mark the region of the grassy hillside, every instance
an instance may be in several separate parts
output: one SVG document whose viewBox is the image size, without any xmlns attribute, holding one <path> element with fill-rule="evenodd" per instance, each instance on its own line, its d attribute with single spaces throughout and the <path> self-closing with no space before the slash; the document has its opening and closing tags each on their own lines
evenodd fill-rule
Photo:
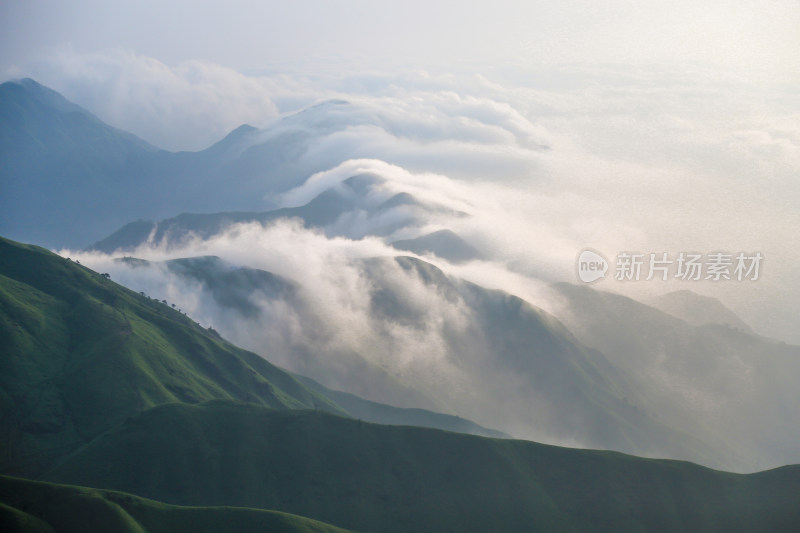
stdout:
<svg viewBox="0 0 800 533">
<path fill-rule="evenodd" d="M 317 521 L 280 512 L 232 507 L 182 507 L 170 505 L 119 492 L 32 481 L 0 475 L 0 530 L 9 533 L 58 532 L 62 533 L 92 531 L 111 533 L 173 533 L 267 531 L 291 533 L 346 533 L 345 530 Z"/>
<path fill-rule="evenodd" d="M 251 530 L 259 528 L 292 531 L 327 526 L 251 509 L 265 509 L 303 516 L 353 530 L 388 532 L 415 531 L 797 531 L 800 521 L 800 466 L 747 475 L 727 474 L 684 462 L 642 459 L 617 453 L 562 448 L 523 441 L 492 439 L 418 427 L 376 425 L 334 414 L 344 412 L 321 391 L 316 391 L 255 355 L 232 346 L 167 305 L 129 291 L 99 274 L 40 248 L 0 240 L 0 471 L 52 482 L 123 491 L 165 503 L 147 502 L 129 495 L 0 479 L 0 525 L 4 530 L 41 531 L 112 531 Z M 516 317 L 515 300 L 499 299 L 512 313 L 489 313 L 494 317 Z M 512 359 L 504 363 L 517 370 L 525 370 L 527 362 Z M 215 509 L 178 509 L 170 505 L 211 507 Z M 545 346 L 554 337 L 538 333 Z"/>
<path fill-rule="evenodd" d="M 498 440 L 422 428 L 374 425 L 317 411 L 279 411 L 259 406 L 217 401 L 195 406 L 175 404 L 152 408 L 92 442 L 45 476 L 47 480 L 123 490 L 174 504 L 238 506 L 273 509 L 307 516 L 343 527 L 364 531 L 669 531 L 729 532 L 734 531 L 796 531 L 800 523 L 800 467 L 789 467 L 753 475 L 728 474 L 684 462 L 642 459 L 617 453 L 561 448 L 524 441 Z"/>
<path fill-rule="evenodd" d="M 155 405 L 172 402 L 195 403 L 216 398 L 256 403 L 277 408 L 317 408 L 341 412 L 336 405 L 255 354 L 236 348 L 167 305 L 125 289 L 97 273 L 40 248 L 0 239 L 0 344 L 3 348 L 0 370 L 0 473 L 36 476 L 58 459 L 129 417 Z"/>
</svg>

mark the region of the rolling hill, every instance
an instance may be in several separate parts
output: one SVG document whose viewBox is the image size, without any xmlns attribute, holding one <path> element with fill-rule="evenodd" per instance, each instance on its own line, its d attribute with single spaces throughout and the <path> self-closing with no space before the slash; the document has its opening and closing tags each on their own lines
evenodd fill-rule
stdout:
<svg viewBox="0 0 800 533">
<path fill-rule="evenodd" d="M 215 398 L 226 398 L 283 408 L 317 408 L 342 412 L 333 402 L 301 385 L 296 379 L 256 355 L 234 347 L 165 303 L 146 298 L 120 286 L 101 275 L 40 248 L 0 240 L 0 343 L 4 348 L 0 375 L 2 450 L 0 473 L 35 475 L 52 465 L 53 461 L 74 450 L 125 419 L 152 406 L 170 402 L 194 403 Z"/>
<path fill-rule="evenodd" d="M 0 475 L 0 529 L 7 532 L 27 533 L 101 531 L 108 533 L 140 533 L 144 531 L 152 533 L 263 531 L 278 531 L 288 533 L 346 533 L 346 530 L 306 518 L 273 511 L 226 507 L 183 507 L 166 504 L 119 492 L 40 482 Z"/>
<path fill-rule="evenodd" d="M 404 239 L 391 242 L 392 246 L 400 250 L 413 252 L 418 255 L 433 254 L 455 264 L 483 258 L 481 252 L 450 230 L 441 230 L 413 239 Z"/>
<path fill-rule="evenodd" d="M 45 480 L 121 490 L 173 504 L 265 508 L 306 516 L 352 530 L 387 532 L 426 531 L 614 531 L 679 532 L 794 531 L 800 520 L 800 467 L 795 466 L 751 475 L 729 474 L 682 462 L 641 459 L 612 452 L 560 448 L 525 441 L 499 440 L 423 428 L 374 425 L 317 411 L 280 411 L 258 406 L 218 401 L 196 405 L 172 404 L 150 409 L 96 439 L 44 476 Z"/>
<path fill-rule="evenodd" d="M 747 333 L 754 333 L 751 327 L 743 321 L 732 311 L 726 307 L 717 299 L 700 295 L 688 290 L 680 290 L 671 292 L 660 296 L 648 299 L 645 303 L 678 318 L 694 326 L 702 326 L 710 324 L 726 325 L 743 331 Z"/>
</svg>

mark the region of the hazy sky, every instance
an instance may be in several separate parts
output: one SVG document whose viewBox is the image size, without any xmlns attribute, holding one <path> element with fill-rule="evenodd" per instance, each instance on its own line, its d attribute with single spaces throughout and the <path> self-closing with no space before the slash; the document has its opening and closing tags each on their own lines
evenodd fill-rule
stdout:
<svg viewBox="0 0 800 533">
<path fill-rule="evenodd" d="M 364 67 L 391 64 L 430 65 L 509 62 L 526 64 L 575 62 L 634 63 L 697 62 L 739 67 L 757 67 L 772 71 L 794 72 L 800 62 L 800 4 L 795 0 L 752 2 L 741 0 L 685 0 L 537 1 L 429 1 L 304 0 L 288 2 L 236 1 L 138 1 L 134 2 L 6 0 L 0 4 L 0 73 L 8 73 L 58 46 L 70 45 L 81 54 L 111 48 L 125 48 L 172 65 L 189 59 L 212 62 L 243 70 L 339 58 Z"/>
</svg>

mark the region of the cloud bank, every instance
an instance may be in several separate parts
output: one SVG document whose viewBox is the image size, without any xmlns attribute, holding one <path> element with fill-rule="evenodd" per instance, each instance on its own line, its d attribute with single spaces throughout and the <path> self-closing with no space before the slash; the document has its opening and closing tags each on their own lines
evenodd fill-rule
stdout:
<svg viewBox="0 0 800 533">
<path fill-rule="evenodd" d="M 507 68 L 447 74 L 413 71 L 304 74 L 300 72 L 246 76 L 226 68 L 198 62 L 170 68 L 153 59 L 121 52 L 87 55 L 63 51 L 35 67 L 55 87 L 120 127 L 155 132 L 146 139 L 166 138 L 164 146 L 201 146 L 244 121 L 264 126 L 254 142 L 280 141 L 275 148 L 285 159 L 273 174 L 294 176 L 295 183 L 352 159 L 375 158 L 417 174 L 447 176 L 445 180 L 432 178 L 427 194 L 452 197 L 473 206 L 470 217 L 452 224 L 478 247 L 491 248 L 509 272 L 549 280 L 573 280 L 574 258 L 587 245 L 612 257 L 620 251 L 667 252 L 760 251 L 765 257 L 763 279 L 751 284 L 601 283 L 604 288 L 643 298 L 677 289 L 689 289 L 721 299 L 761 333 L 800 343 L 793 317 L 800 313 L 800 287 L 793 272 L 800 255 L 791 245 L 800 217 L 795 207 L 800 200 L 800 114 L 788 78 L 757 78 L 741 72 L 696 68 L 543 67 L 537 70 Z M 282 198 L 267 197 L 264 205 L 297 204 L 308 197 L 315 180 Z"/>
</svg>

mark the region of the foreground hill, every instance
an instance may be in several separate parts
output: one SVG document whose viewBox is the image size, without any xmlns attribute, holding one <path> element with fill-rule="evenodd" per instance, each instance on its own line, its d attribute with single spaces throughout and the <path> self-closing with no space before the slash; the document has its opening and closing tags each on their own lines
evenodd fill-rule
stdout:
<svg viewBox="0 0 800 533">
<path fill-rule="evenodd" d="M 118 492 L 32 481 L 0 475 L 0 530 L 7 532 L 41 533 L 52 532 L 102 531 L 106 533 L 140 533 L 144 531 L 151 533 L 273 531 L 288 533 L 346 533 L 345 530 L 313 520 L 280 512 L 242 508 L 210 507 L 206 508 L 173 506 Z"/>
<path fill-rule="evenodd" d="M 258 406 L 216 401 L 195 406 L 172 404 L 150 409 L 96 439 L 43 477 L 50 480 L 126 491 L 172 504 L 266 508 L 303 515 L 347 528 L 373 532 L 438 531 L 628 531 L 671 532 L 796 531 L 800 521 L 800 466 L 748 475 L 723 473 L 685 462 L 642 459 L 613 452 L 561 448 L 524 441 L 498 440 L 423 428 L 374 425 L 317 411 L 280 411 Z"/>
<path fill-rule="evenodd" d="M 0 362 L 0 473 L 36 475 L 59 457 L 69 453 L 125 419 L 152 406 L 170 402 L 194 403 L 215 398 L 252 402 L 276 408 L 315 408 L 342 412 L 332 401 L 300 384 L 293 377 L 254 354 L 231 345 L 162 302 L 146 298 L 116 284 L 101 275 L 40 248 L 22 245 L 0 238 L 0 343 L 4 350 Z"/>
</svg>

